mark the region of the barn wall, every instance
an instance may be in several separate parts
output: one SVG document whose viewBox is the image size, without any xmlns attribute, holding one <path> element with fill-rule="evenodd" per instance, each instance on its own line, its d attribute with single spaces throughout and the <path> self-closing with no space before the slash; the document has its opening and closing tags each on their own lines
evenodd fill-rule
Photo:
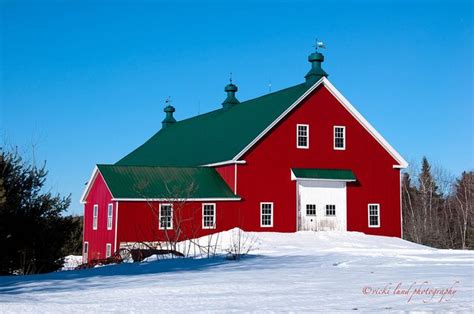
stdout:
<svg viewBox="0 0 474 314">
<path fill-rule="evenodd" d="M 234 193 L 237 192 L 234 190 L 235 186 L 235 165 L 233 164 L 229 164 L 231 165 L 227 165 L 215 167 L 215 169 L 220 175 Z"/>
<path fill-rule="evenodd" d="M 109 243 L 112 245 L 112 254 L 115 250 L 115 224 L 116 214 L 115 216 L 116 203 L 111 201 L 112 197 L 107 187 L 101 174 L 98 173 L 84 205 L 84 242 L 89 242 L 89 247 L 88 260 L 105 258 L 106 252 L 106 244 Z M 113 211 L 112 230 L 107 230 L 107 207 L 109 203 L 113 203 Z M 98 223 L 97 230 L 93 230 L 93 205 L 98 203 Z"/>
<path fill-rule="evenodd" d="M 236 226 L 239 216 L 241 203 L 237 201 L 216 202 L 212 201 L 206 202 L 182 202 L 173 204 L 174 214 L 174 229 L 165 231 L 159 229 L 159 205 L 166 202 L 123 201 L 119 202 L 118 227 L 118 242 L 161 241 L 176 237 L 175 231 L 179 223 L 181 227 L 182 233 L 181 239 L 198 237 L 217 232 L 228 230 Z M 216 229 L 202 229 L 202 203 L 212 203 L 216 204 Z"/>
<path fill-rule="evenodd" d="M 247 164 L 238 165 L 238 192 L 246 200 L 243 207 L 245 218 L 245 229 L 251 230 L 292 232 L 296 230 L 296 182 L 290 180 L 290 168 L 318 168 L 351 169 L 357 178 L 357 183 L 347 183 L 348 230 L 399 237 L 401 233 L 400 218 L 400 193 L 399 170 L 392 167 L 397 163 L 389 154 L 355 119 L 324 86 L 320 86 L 301 104 L 262 139 L 242 158 Z M 259 202 L 274 202 L 274 224 L 272 228 L 261 228 L 259 218 Z M 296 149 L 296 124 L 309 124 L 309 149 Z M 346 126 L 346 150 L 333 150 L 333 129 L 334 125 Z M 381 228 L 368 228 L 368 203 L 380 203 Z"/>
</svg>

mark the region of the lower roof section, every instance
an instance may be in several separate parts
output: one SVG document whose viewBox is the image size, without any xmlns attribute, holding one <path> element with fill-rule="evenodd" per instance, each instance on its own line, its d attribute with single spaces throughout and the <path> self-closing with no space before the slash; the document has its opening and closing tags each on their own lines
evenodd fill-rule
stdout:
<svg viewBox="0 0 474 314">
<path fill-rule="evenodd" d="M 291 168 L 292 175 L 291 173 L 292 180 L 299 180 L 297 179 L 306 180 L 321 180 L 344 181 L 349 182 L 357 180 L 354 174 L 351 170 L 341 169 L 327 169 L 305 168 Z"/>
<path fill-rule="evenodd" d="M 102 175 L 112 195 L 114 200 L 124 200 L 128 201 L 141 200 L 157 200 L 170 201 L 182 199 L 191 200 L 239 200 L 240 198 L 236 195 L 231 190 L 215 169 L 206 167 L 168 167 L 134 166 L 97 165 L 98 170 Z"/>
</svg>

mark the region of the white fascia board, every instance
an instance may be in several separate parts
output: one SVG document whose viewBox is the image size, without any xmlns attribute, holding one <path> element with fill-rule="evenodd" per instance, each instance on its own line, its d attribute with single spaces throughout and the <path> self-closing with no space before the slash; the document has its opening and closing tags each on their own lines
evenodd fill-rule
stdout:
<svg viewBox="0 0 474 314">
<path fill-rule="evenodd" d="M 80 203 L 84 204 L 86 203 L 86 199 L 89 193 L 91 188 L 97 177 L 97 176 L 100 172 L 97 166 L 95 166 L 90 179 L 87 184 L 86 188 L 83 193 L 81 197 Z M 112 196 L 112 200 L 114 200 L 114 197 L 112 192 L 108 186 L 108 185 L 104 177 L 103 179 L 105 184 L 111 196 Z"/>
<path fill-rule="evenodd" d="M 80 203 L 84 204 L 86 203 L 86 199 L 92 186 L 94 181 L 95 181 L 98 171 L 98 167 L 96 165 L 93 170 L 90 178 L 88 182 L 87 183 L 86 187 L 84 190 L 80 199 Z"/>
<path fill-rule="evenodd" d="M 404 168 L 408 167 L 408 163 L 383 137 L 355 108 L 330 82 L 330 81 L 324 78 L 324 84 L 328 89 L 341 103 L 356 119 L 389 153 L 400 165 L 393 165 L 400 168 Z"/>
<path fill-rule="evenodd" d="M 116 201 L 133 201 L 160 202 L 175 202 L 190 201 L 188 202 L 195 201 L 197 202 L 202 201 L 239 201 L 242 199 L 240 198 L 187 198 L 189 199 L 183 198 L 184 199 L 178 198 L 175 199 L 171 198 L 152 198 L 148 199 L 144 198 L 114 198 L 111 200 Z"/>
<path fill-rule="evenodd" d="M 293 181 L 324 181 L 341 182 L 356 182 L 356 180 L 354 179 L 333 179 L 315 178 L 297 178 Z"/>
<path fill-rule="evenodd" d="M 252 147 L 266 134 L 280 121 L 288 114 L 312 92 L 320 85 L 322 84 L 328 88 L 331 93 L 356 119 L 389 153 L 399 164 L 393 167 L 407 168 L 408 164 L 405 160 L 374 128 L 355 108 L 330 82 L 327 78 L 323 77 L 312 86 L 286 110 L 263 131 L 250 143 L 232 159 L 236 161 Z"/>
<path fill-rule="evenodd" d="M 233 160 L 237 160 L 259 141 L 262 137 L 266 134 L 280 121 L 290 112 L 301 102 L 315 89 L 321 84 L 324 82 L 324 77 L 319 80 L 312 86 L 301 96 L 289 107 L 275 120 L 264 130 L 250 143 L 240 152 L 233 158 Z"/>
<path fill-rule="evenodd" d="M 244 164 L 247 162 L 244 160 L 229 160 L 227 161 L 219 162 L 208 164 L 202 165 L 202 167 L 213 167 L 226 165 L 235 164 Z"/>
</svg>

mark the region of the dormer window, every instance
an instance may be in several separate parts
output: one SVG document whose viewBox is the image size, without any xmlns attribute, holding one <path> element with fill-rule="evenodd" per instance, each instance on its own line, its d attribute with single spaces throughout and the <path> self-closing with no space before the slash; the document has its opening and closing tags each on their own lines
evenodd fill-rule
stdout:
<svg viewBox="0 0 474 314">
<path fill-rule="evenodd" d="M 305 124 L 297 124 L 297 148 L 300 148 L 305 149 L 309 148 L 309 125 Z"/>
<path fill-rule="evenodd" d="M 337 150 L 345 150 L 345 126 L 334 126 L 334 149 Z"/>
</svg>

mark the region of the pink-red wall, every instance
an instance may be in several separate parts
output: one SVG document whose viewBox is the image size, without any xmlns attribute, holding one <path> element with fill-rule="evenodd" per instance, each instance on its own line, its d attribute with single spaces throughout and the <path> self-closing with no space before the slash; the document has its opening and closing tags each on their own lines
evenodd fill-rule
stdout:
<svg viewBox="0 0 474 314">
<path fill-rule="evenodd" d="M 173 230 L 160 230 L 158 220 L 160 202 L 146 202 L 128 201 L 126 202 L 119 202 L 118 238 L 118 242 L 157 241 L 162 241 L 175 238 L 186 239 L 199 237 L 208 234 L 222 231 L 230 229 L 237 225 L 242 203 L 238 201 L 212 202 L 198 202 L 194 201 L 183 203 L 173 203 L 173 209 L 174 223 Z M 216 213 L 216 229 L 202 229 L 202 203 L 212 203 L 216 205 L 215 209 Z M 179 229 L 181 232 L 179 235 L 174 232 Z"/>
<path fill-rule="evenodd" d="M 86 199 L 86 203 L 84 205 L 84 224 L 83 228 L 84 234 L 84 242 L 89 242 L 88 256 L 88 260 L 105 258 L 106 254 L 106 244 L 110 243 L 112 247 L 111 252 L 115 252 L 115 235 L 116 203 L 111 201 L 112 197 L 107 187 L 101 174 L 99 172 Z M 109 203 L 113 203 L 112 229 L 107 231 L 107 207 Z M 98 203 L 98 219 L 97 230 L 93 230 L 93 205 Z"/>
<path fill-rule="evenodd" d="M 401 226 L 399 170 L 392 167 L 398 163 L 389 154 L 325 87 L 321 86 L 261 140 L 242 158 L 246 163 L 238 166 L 237 190 L 245 200 L 246 230 L 269 230 L 291 232 L 296 231 L 296 182 L 290 180 L 290 168 L 312 168 L 349 169 L 353 171 L 357 179 L 357 183 L 349 183 L 347 190 L 347 208 L 348 230 L 391 236 L 401 236 Z M 272 228 L 260 228 L 259 211 L 260 202 L 274 202 L 274 223 Z M 296 124 L 309 124 L 309 149 L 296 149 Z M 381 228 L 368 228 L 368 203 L 380 203 Z M 335 125 L 346 127 L 346 150 L 333 150 L 333 129 Z"/>
<path fill-rule="evenodd" d="M 235 185 L 235 166 L 234 164 L 231 164 L 227 165 L 215 167 L 215 169 L 220 175 L 234 193 L 237 191 L 234 191 Z"/>
</svg>

